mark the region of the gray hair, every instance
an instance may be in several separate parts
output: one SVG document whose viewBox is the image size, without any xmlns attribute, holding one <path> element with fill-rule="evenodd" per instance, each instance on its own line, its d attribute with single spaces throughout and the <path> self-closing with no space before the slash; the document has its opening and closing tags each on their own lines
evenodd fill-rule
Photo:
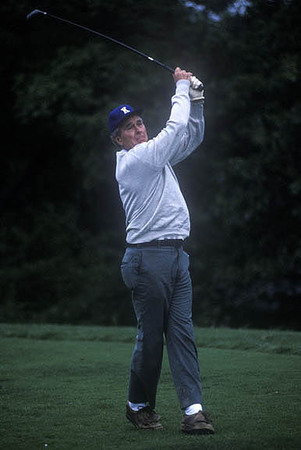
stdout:
<svg viewBox="0 0 301 450">
<path fill-rule="evenodd" d="M 121 147 L 117 144 L 116 140 L 116 136 L 117 137 L 120 131 L 118 127 L 113 131 L 113 132 L 110 137 L 112 142 L 114 146 L 114 147 L 119 149 Z"/>
</svg>

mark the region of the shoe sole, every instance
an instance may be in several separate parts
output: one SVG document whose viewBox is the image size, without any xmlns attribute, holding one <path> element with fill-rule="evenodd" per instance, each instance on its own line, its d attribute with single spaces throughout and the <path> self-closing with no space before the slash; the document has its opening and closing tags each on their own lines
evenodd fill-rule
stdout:
<svg viewBox="0 0 301 450">
<path fill-rule="evenodd" d="M 126 418 L 134 425 L 136 429 L 141 430 L 151 430 L 155 431 L 162 430 L 163 428 L 163 426 L 159 423 L 155 424 L 152 426 L 146 427 L 148 426 L 143 427 L 140 427 L 133 419 L 129 414 L 126 414 Z"/>
<path fill-rule="evenodd" d="M 213 430 L 205 429 L 196 429 L 188 430 L 182 429 L 181 431 L 186 434 L 195 435 L 210 435 L 214 434 L 214 432 Z"/>
</svg>

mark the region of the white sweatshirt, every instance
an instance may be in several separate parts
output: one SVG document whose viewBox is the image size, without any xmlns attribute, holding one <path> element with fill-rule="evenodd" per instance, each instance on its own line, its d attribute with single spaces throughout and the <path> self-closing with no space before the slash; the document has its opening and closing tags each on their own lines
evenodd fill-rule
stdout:
<svg viewBox="0 0 301 450">
<path fill-rule="evenodd" d="M 172 99 L 172 105 L 170 117 L 164 129 L 154 138 L 146 142 L 137 145 L 128 151 L 124 150 L 118 151 L 116 155 L 116 179 L 119 185 L 119 191 L 126 217 L 127 242 L 136 244 L 154 240 L 171 238 L 176 239 L 184 239 L 190 234 L 190 223 L 189 212 L 172 166 L 183 160 L 201 144 L 204 134 L 204 128 L 203 105 L 199 103 L 190 103 L 189 94 L 189 80 L 179 80 L 176 85 L 176 91 Z"/>
</svg>

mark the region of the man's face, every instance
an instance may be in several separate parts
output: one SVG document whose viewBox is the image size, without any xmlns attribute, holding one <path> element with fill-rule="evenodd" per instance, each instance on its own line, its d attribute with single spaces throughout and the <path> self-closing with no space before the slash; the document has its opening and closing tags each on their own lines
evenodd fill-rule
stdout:
<svg viewBox="0 0 301 450">
<path fill-rule="evenodd" d="M 137 115 L 133 115 L 127 119 L 123 122 L 119 129 L 119 133 L 116 138 L 117 143 L 122 149 L 129 150 L 139 143 L 146 142 L 148 141 L 148 137 L 147 132 L 142 119 Z"/>
</svg>

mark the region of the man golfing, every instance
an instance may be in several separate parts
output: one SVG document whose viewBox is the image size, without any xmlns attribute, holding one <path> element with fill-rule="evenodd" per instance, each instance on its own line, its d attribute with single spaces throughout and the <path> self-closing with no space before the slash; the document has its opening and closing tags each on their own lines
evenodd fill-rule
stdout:
<svg viewBox="0 0 301 450">
<path fill-rule="evenodd" d="M 160 416 L 155 412 L 156 394 L 161 370 L 163 353 L 163 340 L 165 336 L 170 367 L 180 406 L 184 414 L 180 429 L 187 434 L 214 434 L 214 429 L 202 407 L 202 393 L 197 352 L 195 345 L 192 318 L 192 289 L 189 268 L 189 257 L 182 247 L 190 232 L 190 221 L 188 209 L 172 167 L 182 161 L 200 145 L 203 139 L 204 131 L 203 104 L 204 100 L 203 91 L 198 88 L 202 83 L 189 72 L 176 68 L 173 74 L 176 89 L 171 101 L 171 113 L 166 125 L 156 137 L 149 139 L 141 116 L 142 112 L 127 105 L 118 106 L 109 114 L 109 127 L 112 140 L 118 148 L 117 154 L 116 177 L 126 218 L 126 238 L 127 246 L 121 265 L 123 280 L 132 293 L 132 299 L 137 321 L 137 337 L 131 361 L 126 416 L 137 429 L 159 430 L 163 428 L 160 422 Z"/>
</svg>

